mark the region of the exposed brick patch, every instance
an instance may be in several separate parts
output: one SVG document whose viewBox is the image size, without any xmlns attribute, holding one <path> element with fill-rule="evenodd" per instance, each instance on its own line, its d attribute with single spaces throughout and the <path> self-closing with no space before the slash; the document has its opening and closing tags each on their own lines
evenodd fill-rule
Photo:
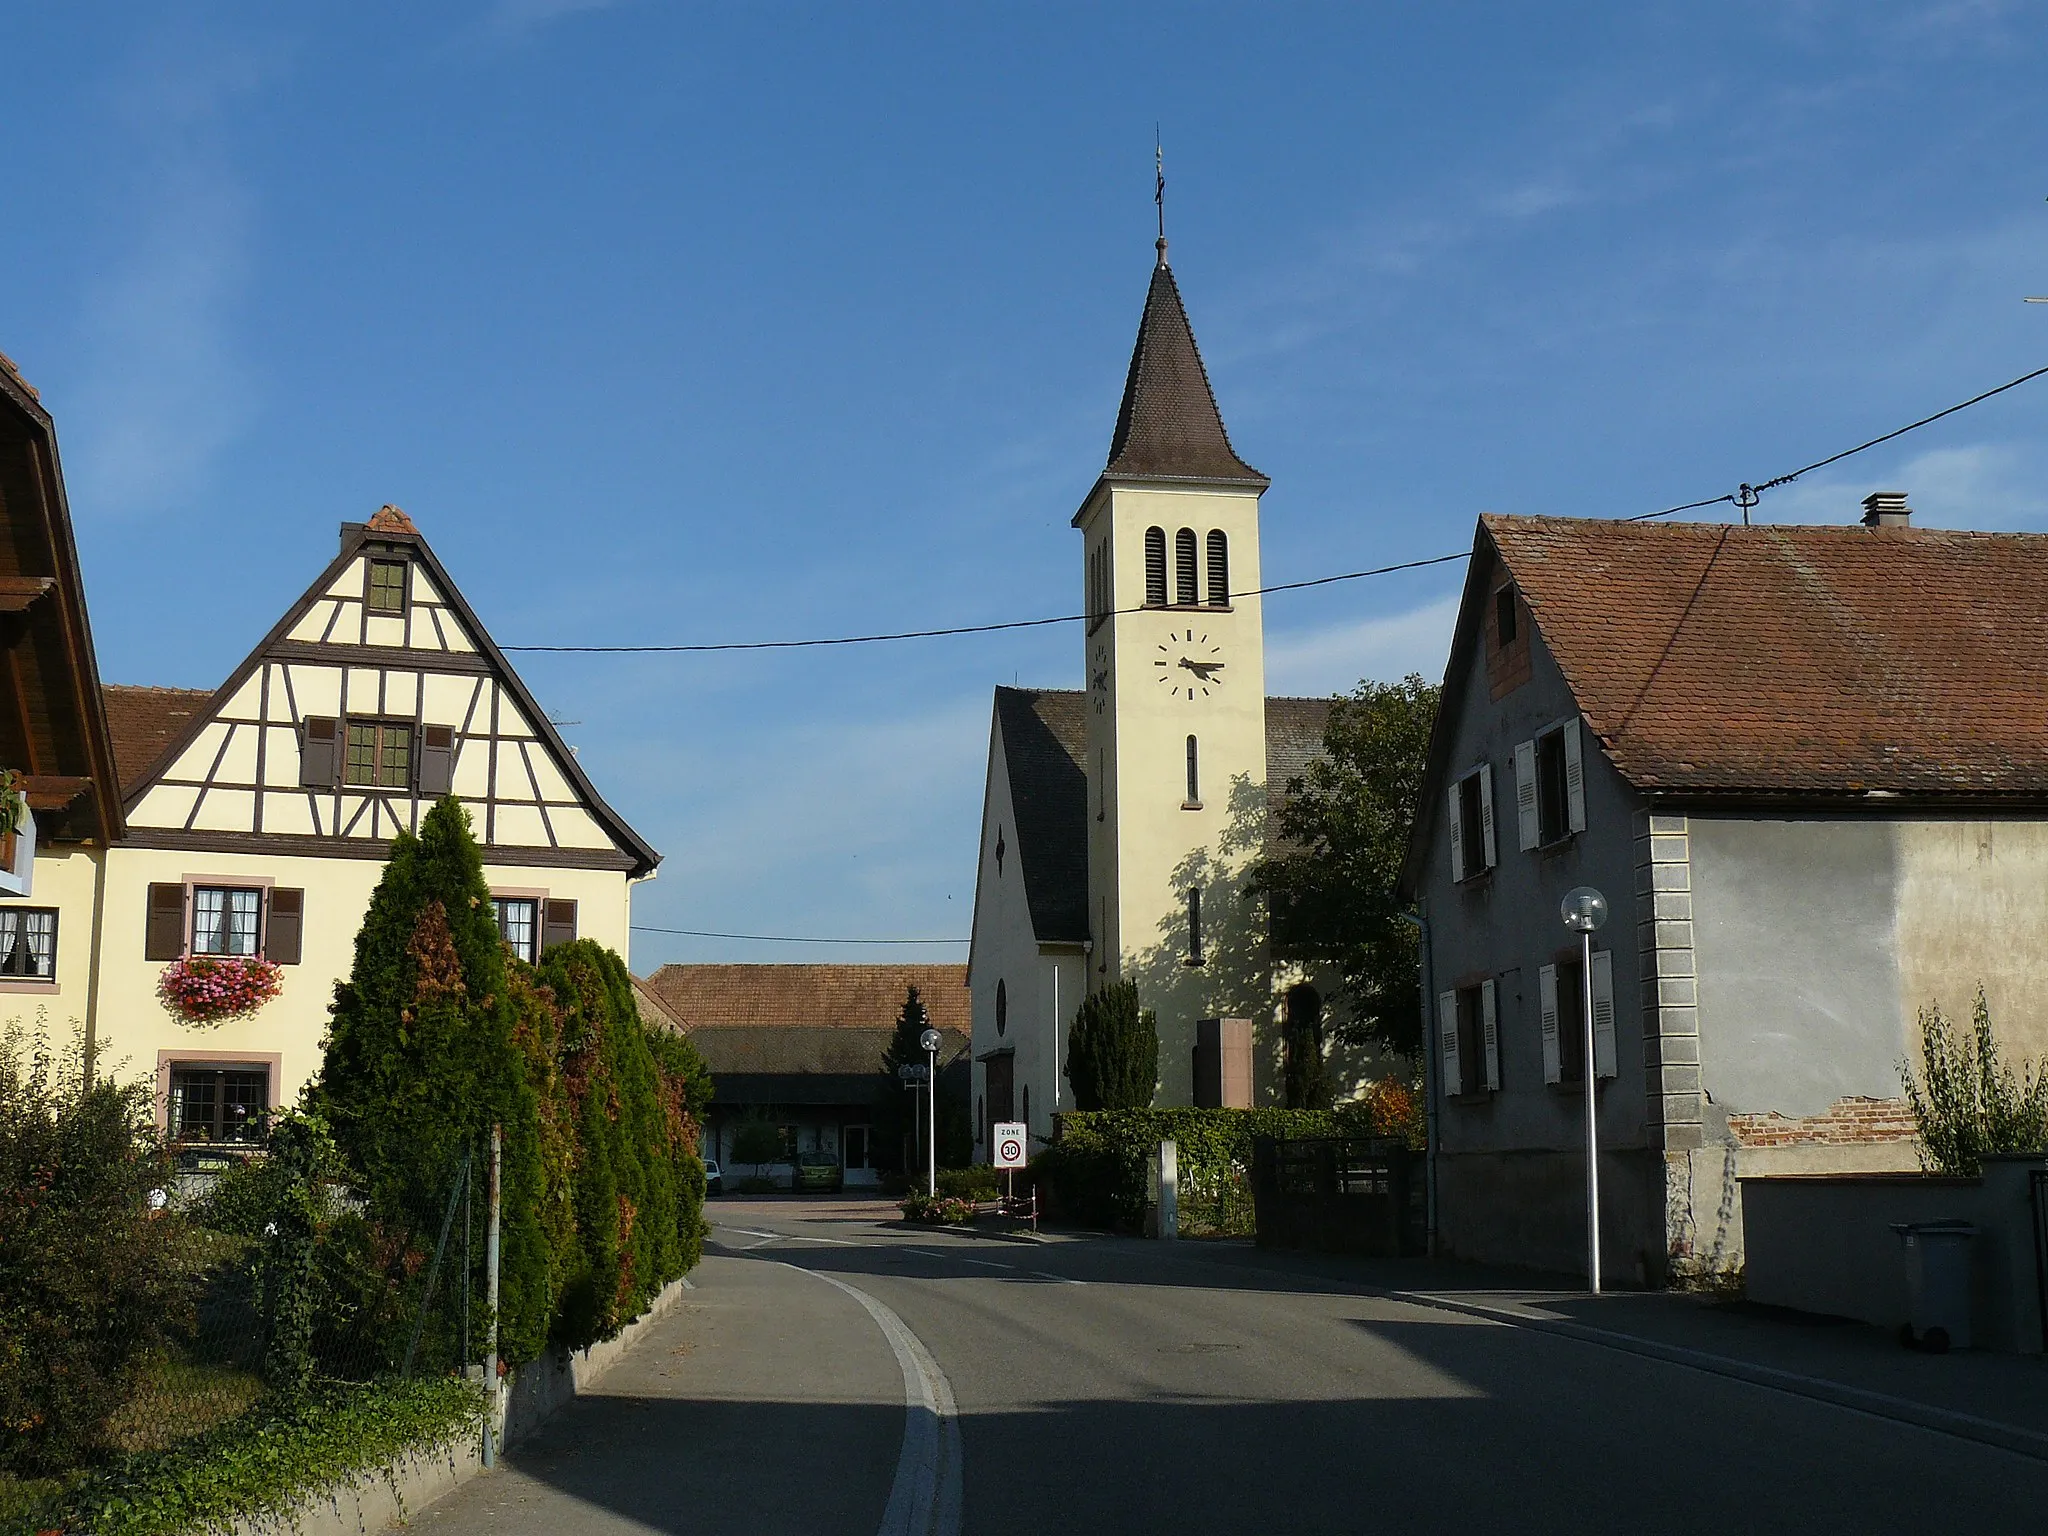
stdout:
<svg viewBox="0 0 2048 1536">
<path fill-rule="evenodd" d="M 1802 1145 L 1839 1145 L 1909 1141 L 1917 1138 L 1917 1126 L 1904 1100 L 1849 1097 L 1836 1100 L 1824 1114 L 1794 1119 L 1777 1113 L 1728 1115 L 1728 1123 L 1738 1145 L 1748 1147 L 1768 1147 Z"/>
</svg>

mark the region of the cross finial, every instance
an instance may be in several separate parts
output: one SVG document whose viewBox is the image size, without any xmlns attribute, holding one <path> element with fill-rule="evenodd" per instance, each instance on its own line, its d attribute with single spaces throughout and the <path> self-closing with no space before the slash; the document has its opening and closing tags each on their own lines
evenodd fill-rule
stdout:
<svg viewBox="0 0 2048 1536">
<path fill-rule="evenodd" d="M 1159 127 L 1155 123 L 1155 203 L 1158 213 L 1158 237 L 1156 243 L 1159 266 L 1167 266 L 1167 242 L 1164 230 L 1164 190 L 1166 185 L 1163 170 L 1163 148 L 1159 133 Z"/>
</svg>

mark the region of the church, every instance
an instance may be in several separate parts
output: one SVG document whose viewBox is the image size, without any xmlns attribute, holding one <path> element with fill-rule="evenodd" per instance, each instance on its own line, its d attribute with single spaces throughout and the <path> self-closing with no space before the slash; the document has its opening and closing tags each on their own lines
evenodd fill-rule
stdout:
<svg viewBox="0 0 2048 1536">
<path fill-rule="evenodd" d="M 1269 479 L 1238 456 L 1225 427 L 1161 237 L 1106 464 L 1071 520 L 1083 539 L 1084 689 L 995 689 L 969 960 L 977 1158 L 987 1158 L 989 1126 L 1005 1119 L 1028 1122 L 1034 1142 L 1051 1135 L 1053 1113 L 1076 1107 L 1063 1072 L 1072 1017 L 1088 991 L 1129 978 L 1158 1020 L 1160 1106 L 1279 1104 L 1284 1011 L 1321 1007 L 1310 979 L 1274 965 L 1262 911 L 1242 894 L 1247 869 L 1266 848 L 1272 812 L 1288 784 L 1320 750 L 1329 700 L 1266 697 L 1258 513 Z"/>
</svg>

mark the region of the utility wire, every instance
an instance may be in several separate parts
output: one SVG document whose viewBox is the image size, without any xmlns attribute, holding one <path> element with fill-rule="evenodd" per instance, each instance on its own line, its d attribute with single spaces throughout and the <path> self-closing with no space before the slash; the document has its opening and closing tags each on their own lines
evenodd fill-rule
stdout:
<svg viewBox="0 0 2048 1536">
<path fill-rule="evenodd" d="M 685 929 L 631 924 L 632 931 L 657 933 L 673 935 L 762 942 L 861 945 L 896 945 L 963 944 L 972 942 L 965 938 L 857 938 L 746 934 Z"/>
<path fill-rule="evenodd" d="M 1144 605 L 1099 615 L 1071 614 L 985 624 L 849 636 L 741 642 L 627 645 L 501 645 L 504 652 L 587 654 L 672 654 L 756 651 L 858 645 L 990 633 L 1077 622 L 1091 618 L 1156 611 Z M 2047 365 L 1916 421 L 1775 478 L 1753 485 L 1745 483 L 1735 492 L 1620 519 L 1623 523 L 1652 520 L 1723 504 L 1742 506 L 1745 519 L 1762 492 L 1782 487 L 1815 470 L 1824 468 L 1955 414 L 2048 374 Z M 1450 554 L 1264 587 L 1243 596 L 1262 596 L 1407 571 L 1468 559 L 1469 551 Z M 890 942 L 965 942 L 911 940 Z M 749 937 L 742 935 L 705 935 L 715 937 Z"/>
</svg>

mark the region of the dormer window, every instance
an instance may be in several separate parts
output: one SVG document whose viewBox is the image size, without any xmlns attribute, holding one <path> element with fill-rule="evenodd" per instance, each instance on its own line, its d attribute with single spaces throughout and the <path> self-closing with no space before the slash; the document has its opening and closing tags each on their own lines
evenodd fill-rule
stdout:
<svg viewBox="0 0 2048 1536">
<path fill-rule="evenodd" d="M 405 608 L 407 565 L 403 560 L 372 559 L 368 563 L 367 609 L 371 614 L 402 615 Z"/>
</svg>

